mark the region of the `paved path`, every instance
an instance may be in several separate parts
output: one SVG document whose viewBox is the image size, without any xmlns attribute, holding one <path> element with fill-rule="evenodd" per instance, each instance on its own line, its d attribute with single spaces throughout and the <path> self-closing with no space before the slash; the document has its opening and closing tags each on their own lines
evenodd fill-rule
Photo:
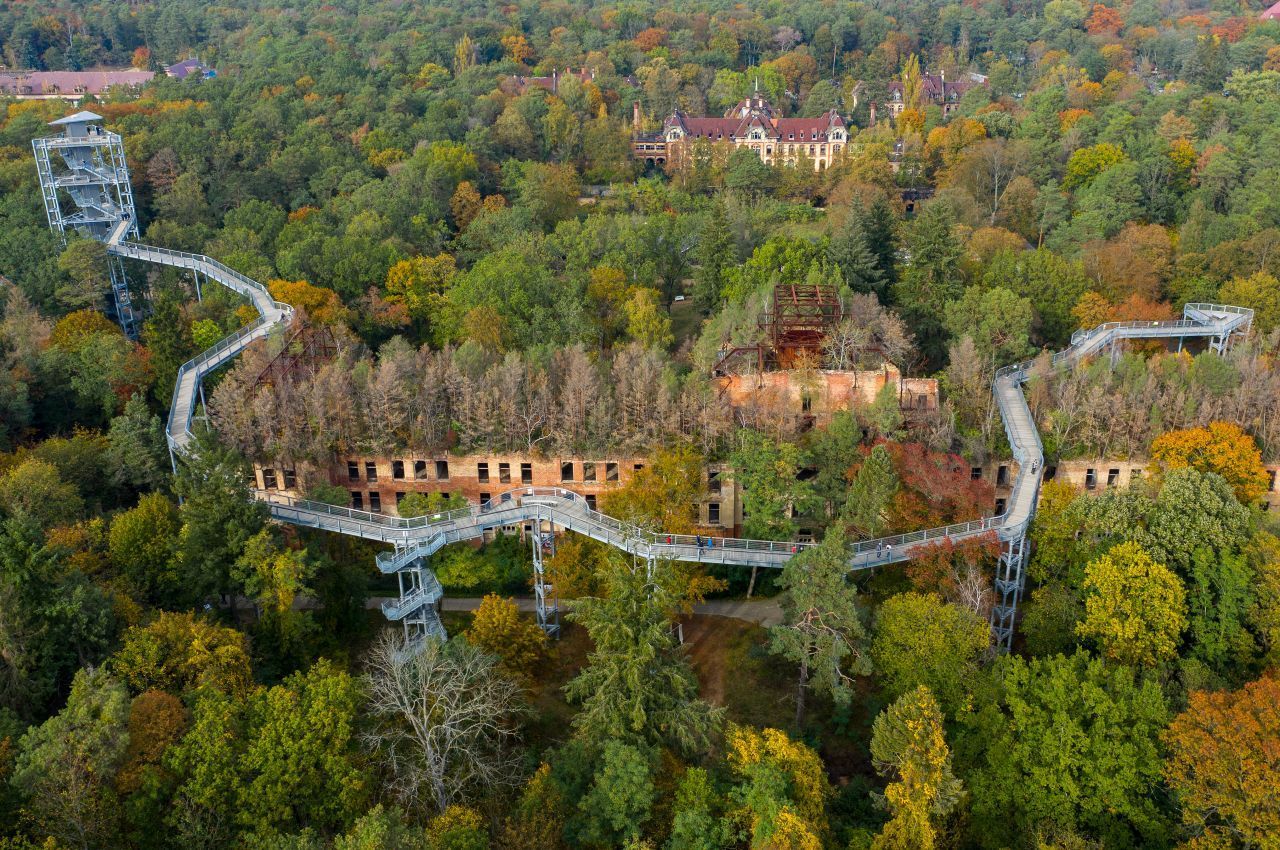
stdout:
<svg viewBox="0 0 1280 850">
<path fill-rule="evenodd" d="M 698 615 L 717 616 L 741 620 L 767 627 L 782 622 L 782 610 L 778 603 L 771 599 L 738 600 L 712 600 L 695 606 L 694 613 Z M 474 611 L 480 606 L 481 597 L 455 597 L 445 596 L 441 603 L 444 611 Z M 365 607 L 372 609 L 380 608 L 383 601 L 397 601 L 399 597 L 370 597 Z M 532 597 L 522 597 L 515 599 L 521 611 L 534 612 L 534 601 Z"/>
</svg>

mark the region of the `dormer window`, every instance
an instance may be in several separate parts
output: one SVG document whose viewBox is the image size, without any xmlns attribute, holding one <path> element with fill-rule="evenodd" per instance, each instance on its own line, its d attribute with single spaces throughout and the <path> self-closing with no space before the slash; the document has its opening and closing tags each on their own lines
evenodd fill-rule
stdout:
<svg viewBox="0 0 1280 850">
<path fill-rule="evenodd" d="M 788 135 L 788 139 L 790 140 L 794 140 L 795 139 L 795 135 L 796 134 L 792 133 Z"/>
</svg>

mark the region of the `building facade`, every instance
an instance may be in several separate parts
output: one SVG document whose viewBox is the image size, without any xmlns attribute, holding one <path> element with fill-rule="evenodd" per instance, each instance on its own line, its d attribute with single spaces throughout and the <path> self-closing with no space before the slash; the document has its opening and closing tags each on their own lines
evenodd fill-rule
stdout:
<svg viewBox="0 0 1280 850">
<path fill-rule="evenodd" d="M 794 164 L 807 159 L 815 170 L 823 170 L 834 163 L 848 143 L 848 130 L 841 116 L 834 109 L 816 118 L 781 118 L 768 101 L 757 91 L 727 111 L 722 118 L 690 116 L 678 110 L 666 119 L 659 133 L 640 132 L 641 117 L 638 103 L 633 105 L 633 156 L 647 164 L 657 166 L 682 163 L 687 160 L 693 145 L 701 141 L 731 149 L 746 147 L 752 149 L 765 164 Z"/>
<path fill-rule="evenodd" d="M 301 497 L 300 482 L 320 480 L 348 491 L 350 508 L 394 515 L 398 504 L 409 493 L 437 493 L 464 498 L 469 505 L 480 505 L 520 487 L 560 487 L 582 495 L 590 508 L 596 509 L 606 495 L 624 486 L 645 464 L 645 459 L 632 457 L 602 458 L 563 457 L 549 458 L 526 454 L 405 454 L 401 456 L 377 456 L 353 454 L 336 459 L 325 469 L 254 465 L 256 488 Z M 710 464 L 704 472 L 706 495 L 696 506 L 697 522 L 715 535 L 734 536 L 741 530 L 742 514 L 739 491 L 724 465 Z"/>
<path fill-rule="evenodd" d="M 937 74 L 922 74 L 921 81 L 925 105 L 936 105 L 942 109 L 944 116 L 949 115 L 959 107 L 959 103 L 964 94 L 975 87 L 987 85 L 987 76 L 970 72 L 955 80 L 948 81 L 944 72 Z M 903 84 L 901 80 L 895 80 L 889 83 L 889 94 L 885 105 L 892 117 L 896 118 L 905 108 Z M 874 124 L 874 110 L 872 120 Z"/>
</svg>

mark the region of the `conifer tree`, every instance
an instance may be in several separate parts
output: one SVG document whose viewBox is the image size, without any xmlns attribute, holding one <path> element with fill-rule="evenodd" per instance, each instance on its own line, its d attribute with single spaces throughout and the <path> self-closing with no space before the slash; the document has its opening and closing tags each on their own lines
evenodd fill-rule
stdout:
<svg viewBox="0 0 1280 850">
<path fill-rule="evenodd" d="M 695 274 L 694 303 L 700 312 L 708 314 L 720 304 L 724 270 L 735 263 L 736 257 L 735 244 L 721 203 L 715 203 L 712 208 L 710 217 L 702 228 L 696 254 L 698 268 Z"/>
<path fill-rule="evenodd" d="M 887 283 L 885 274 L 880 267 L 880 257 L 871 249 L 869 237 L 861 216 L 850 215 L 843 230 L 832 238 L 827 254 L 829 261 L 839 268 L 845 282 L 853 291 L 881 295 Z"/>
<path fill-rule="evenodd" d="M 874 447 L 861 466 L 849 490 L 845 515 L 853 529 L 867 537 L 877 537 L 883 533 L 887 524 L 887 511 L 900 483 L 888 450 L 882 444 Z"/>
</svg>

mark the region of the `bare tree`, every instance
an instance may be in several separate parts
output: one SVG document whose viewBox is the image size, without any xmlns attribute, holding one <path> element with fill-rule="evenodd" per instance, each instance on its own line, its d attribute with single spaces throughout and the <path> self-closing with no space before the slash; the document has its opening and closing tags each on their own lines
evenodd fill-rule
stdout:
<svg viewBox="0 0 1280 850">
<path fill-rule="evenodd" d="M 410 651 L 397 633 L 389 629 L 379 637 L 366 659 L 370 713 L 377 722 L 364 736 L 367 744 L 381 757 L 389 773 L 391 789 L 407 808 L 425 803 L 442 811 L 454 802 L 481 797 L 497 786 L 519 786 L 521 779 L 518 754 L 513 750 L 519 734 L 518 721 L 525 710 L 519 684 L 497 671 L 495 658 L 463 641 L 441 642 L 430 638 Z"/>
</svg>

